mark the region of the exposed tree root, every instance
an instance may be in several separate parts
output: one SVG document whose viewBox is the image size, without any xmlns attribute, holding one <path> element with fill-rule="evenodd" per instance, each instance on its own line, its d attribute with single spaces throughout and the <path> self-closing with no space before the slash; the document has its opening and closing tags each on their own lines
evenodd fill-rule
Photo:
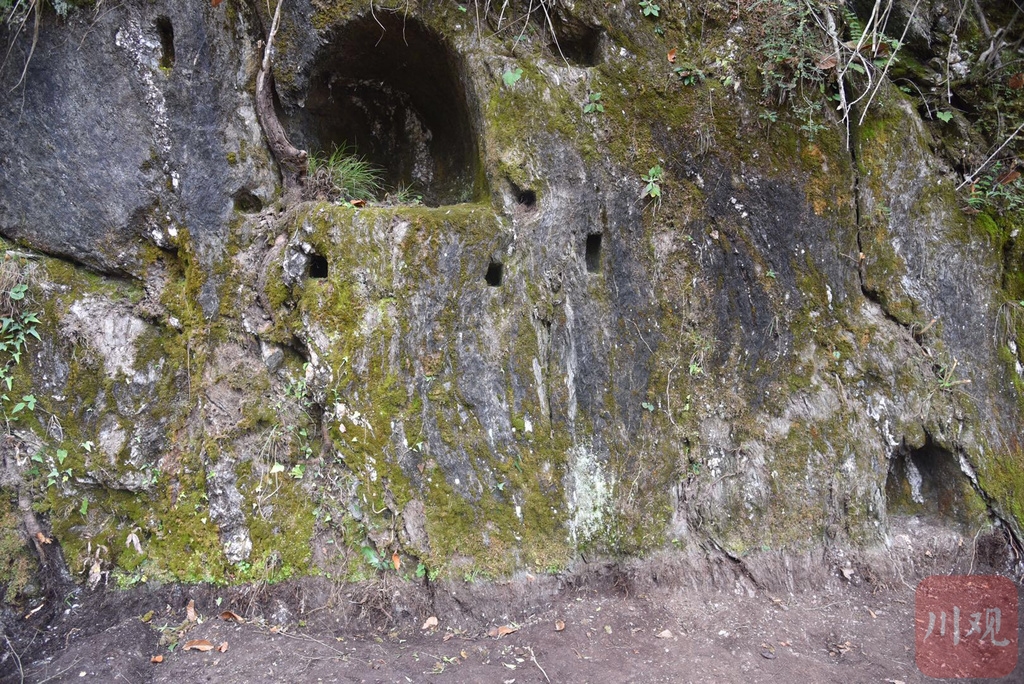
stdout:
<svg viewBox="0 0 1024 684">
<path fill-rule="evenodd" d="M 307 167 L 307 152 L 296 147 L 290 142 L 278 117 L 273 103 L 274 83 L 272 70 L 273 62 L 273 44 L 279 25 L 283 0 L 279 0 L 276 7 L 270 31 L 266 41 L 263 59 L 256 83 L 256 106 L 257 116 L 267 138 L 270 149 L 281 170 L 286 195 L 300 194 Z"/>
</svg>

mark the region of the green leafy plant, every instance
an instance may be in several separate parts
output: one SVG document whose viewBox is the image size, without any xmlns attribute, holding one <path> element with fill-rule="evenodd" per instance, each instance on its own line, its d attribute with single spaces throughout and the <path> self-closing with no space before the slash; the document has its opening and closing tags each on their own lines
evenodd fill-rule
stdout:
<svg viewBox="0 0 1024 684">
<path fill-rule="evenodd" d="M 14 391 L 14 368 L 20 364 L 22 355 L 27 347 L 29 338 L 41 339 L 36 327 L 39 323 L 36 313 L 22 311 L 28 292 L 28 285 L 22 281 L 21 266 L 6 254 L 4 260 L 0 265 L 0 408 L 7 426 L 18 419 L 18 414 L 24 411 L 34 412 L 37 398 L 31 394 L 21 395 L 20 400 L 9 395 Z"/>
<path fill-rule="evenodd" d="M 704 80 L 705 76 L 703 71 L 691 63 L 687 62 L 683 62 L 673 68 L 673 72 L 682 82 L 686 86 L 694 86 L 699 82 Z"/>
<path fill-rule="evenodd" d="M 511 88 L 520 80 L 523 74 L 522 68 L 517 68 L 513 70 L 506 70 L 503 74 L 502 79 L 506 87 Z"/>
<path fill-rule="evenodd" d="M 65 462 L 68 457 L 68 452 L 63 449 L 56 449 L 55 457 L 50 457 L 50 470 L 46 475 L 48 488 L 54 486 L 66 484 L 72 477 L 72 468 L 64 468 Z"/>
<path fill-rule="evenodd" d="M 991 210 L 1000 215 L 1024 209 L 1024 177 L 1017 168 L 1005 169 L 1001 162 L 997 162 L 969 186 L 969 193 L 966 201 L 970 209 L 974 212 Z"/>
<path fill-rule="evenodd" d="M 648 16 L 659 17 L 661 8 L 652 0 L 641 0 L 639 4 L 644 16 Z"/>
<path fill-rule="evenodd" d="M 641 194 L 641 199 L 648 198 L 660 205 L 662 195 L 661 184 L 663 173 L 663 168 L 659 165 L 654 165 L 646 175 L 641 176 L 641 180 L 646 184 Z"/>
<path fill-rule="evenodd" d="M 820 101 L 809 101 L 805 105 L 793 107 L 793 112 L 804 121 L 800 126 L 800 130 L 805 132 L 810 140 L 814 140 L 818 133 L 826 129 L 827 125 L 819 121 L 817 117 L 821 114 L 822 106 Z"/>
<path fill-rule="evenodd" d="M 597 113 L 603 113 L 605 110 L 602 100 L 602 93 L 598 92 L 589 94 L 588 101 L 584 106 L 584 113 L 588 114 Z"/>
<path fill-rule="evenodd" d="M 953 358 L 951 360 L 945 359 L 935 365 L 934 369 L 938 382 L 939 389 L 950 392 L 961 386 L 970 384 L 970 379 L 957 379 L 956 374 L 956 370 L 959 364 L 957 359 Z"/>
<path fill-rule="evenodd" d="M 365 544 L 361 549 L 362 554 L 367 563 L 376 570 L 381 571 L 385 570 L 390 566 L 385 560 L 381 558 L 373 547 Z"/>
<path fill-rule="evenodd" d="M 953 117 L 953 113 L 949 111 L 938 111 L 934 116 L 945 123 L 949 123 Z"/>
</svg>

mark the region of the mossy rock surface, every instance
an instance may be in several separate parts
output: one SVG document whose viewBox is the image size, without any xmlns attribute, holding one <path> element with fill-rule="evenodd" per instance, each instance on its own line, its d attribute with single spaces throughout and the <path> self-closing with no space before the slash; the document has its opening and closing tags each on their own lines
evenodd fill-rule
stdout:
<svg viewBox="0 0 1024 684">
<path fill-rule="evenodd" d="M 1018 534 L 1024 521 L 1020 486 L 1024 311 L 1019 209 L 958 191 L 938 150 L 943 132 L 906 93 L 886 82 L 848 125 L 835 113 L 835 76 L 807 61 L 822 47 L 813 40 L 783 58 L 769 31 L 797 31 L 799 14 L 766 15 L 760 4 L 738 14 L 712 2 L 703 16 L 668 7 L 655 20 L 633 5 L 559 4 L 550 25 L 516 3 L 510 16 L 476 18 L 455 4 L 411 3 L 406 15 L 388 11 L 377 25 L 363 7 L 333 2 L 288 2 L 277 40 L 276 91 L 287 132 L 309 148 L 348 144 L 383 168 L 387 196 L 319 202 L 281 195 L 251 102 L 258 53 L 247 40 L 269 25 L 265 7 L 227 11 L 197 2 L 110 8 L 100 20 L 121 43 L 88 48 L 89 65 L 117 54 L 107 94 L 131 100 L 148 126 L 125 128 L 103 169 L 87 152 L 103 140 L 67 151 L 66 224 L 34 234 L 28 226 L 57 223 L 24 163 L 0 172 L 0 232 L 36 252 L 23 265 L 40 336 L 11 367 L 11 394 L 36 396 L 36 411 L 9 425 L 22 457 L 0 473 L 7 503 L 26 491 L 79 581 L 107 571 L 124 586 L 146 581 L 273 582 L 305 573 L 364 579 L 382 573 L 437 577 L 507 577 L 521 570 L 556 573 L 582 557 L 633 558 L 673 547 L 792 557 L 885 545 L 892 516 L 918 516 L 966 533 L 996 521 Z M 27 89 L 23 118 L 39 123 L 74 99 L 69 126 L 101 115 L 109 100 L 74 97 L 84 85 L 60 36 L 81 26 L 45 26 L 32 73 L 54 91 Z M 112 172 L 123 198 L 81 231 L 79 191 L 102 178 Z M 0 582 L 23 591 L 22 550 L 0 537 Z M 175 63 L 160 66 L 159 16 L 175 24 Z M 18 160 L 42 158 L 40 139 L 26 138 Z M 362 35 L 378 26 L 384 47 Z M 0 153 L 14 143 L 0 132 Z"/>
</svg>

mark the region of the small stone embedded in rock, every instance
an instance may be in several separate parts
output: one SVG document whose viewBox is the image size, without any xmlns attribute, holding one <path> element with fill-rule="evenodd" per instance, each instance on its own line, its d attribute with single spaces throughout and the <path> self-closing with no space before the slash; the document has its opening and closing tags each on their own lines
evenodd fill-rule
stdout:
<svg viewBox="0 0 1024 684">
<path fill-rule="evenodd" d="M 664 639 L 669 639 L 673 638 L 673 634 L 670 630 L 666 629 L 656 635 L 657 638 Z"/>
</svg>

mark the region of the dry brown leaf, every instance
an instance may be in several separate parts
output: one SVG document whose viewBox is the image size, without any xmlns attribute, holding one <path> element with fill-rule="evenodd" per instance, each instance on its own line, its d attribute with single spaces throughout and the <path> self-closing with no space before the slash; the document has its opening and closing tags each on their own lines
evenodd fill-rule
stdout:
<svg viewBox="0 0 1024 684">
<path fill-rule="evenodd" d="M 663 639 L 669 639 L 673 638 L 673 634 L 670 630 L 666 629 L 656 635 L 656 638 Z"/>
<path fill-rule="evenodd" d="M 366 201 L 361 199 L 354 199 L 349 203 L 351 203 L 353 207 L 357 207 L 358 208 L 366 206 Z"/>
<path fill-rule="evenodd" d="M 226 610 L 221 613 L 219 617 L 223 620 L 228 621 L 234 621 L 239 623 L 243 623 L 244 619 L 240 616 L 232 611 Z"/>
<path fill-rule="evenodd" d="M 203 639 L 196 639 L 186 642 L 183 647 L 183 650 L 197 650 L 203 652 L 207 652 L 213 650 L 214 646 L 210 641 Z"/>
<path fill-rule="evenodd" d="M 876 619 L 877 617 L 876 613 L 870 609 L 867 609 L 868 612 L 873 619 Z"/>
<path fill-rule="evenodd" d="M 194 600 L 190 599 L 187 605 L 186 610 L 187 618 L 189 622 L 196 622 L 198 618 L 195 609 L 195 604 Z"/>
<path fill-rule="evenodd" d="M 1017 73 L 1009 78 L 1008 85 L 1011 89 L 1019 89 L 1024 88 L 1024 73 Z"/>
<path fill-rule="evenodd" d="M 490 637 L 494 638 L 498 637 L 498 628 L 496 627 L 492 627 L 487 631 L 487 636 Z"/>
<path fill-rule="evenodd" d="M 281 627 L 279 626 L 272 626 L 269 631 L 274 634 L 276 634 L 281 631 Z"/>
<path fill-rule="evenodd" d="M 450 632 L 448 632 L 443 636 L 442 640 L 443 642 L 447 642 L 448 641 L 454 637 L 454 633 Z"/>
<path fill-rule="evenodd" d="M 519 630 L 517 627 L 502 625 L 497 628 L 497 636 L 499 637 L 514 633 Z"/>
<path fill-rule="evenodd" d="M 35 537 L 39 542 L 43 544 L 47 544 L 47 545 L 52 543 L 52 538 L 45 536 L 41 531 L 36 533 Z"/>
<path fill-rule="evenodd" d="M 221 653 L 225 653 L 228 649 L 228 642 L 224 641 L 218 646 L 216 650 Z"/>
<path fill-rule="evenodd" d="M 884 57 L 889 55 L 891 51 L 889 45 L 884 42 L 875 43 L 865 42 L 860 47 L 860 52 L 879 57 Z M 858 41 L 851 40 L 843 43 L 843 46 L 851 50 L 857 49 Z"/>
<path fill-rule="evenodd" d="M 555 623 L 555 631 L 559 632 L 564 630 L 566 625 L 564 621 L 560 620 L 556 620 Z"/>
<path fill-rule="evenodd" d="M 163 661 L 163 655 L 156 655 L 151 657 L 151 663 L 162 663 Z"/>
<path fill-rule="evenodd" d="M 676 48 L 672 48 L 667 54 L 667 59 L 670 64 L 675 64 L 677 52 Z"/>
<path fill-rule="evenodd" d="M 838 63 L 838 57 L 835 53 L 831 55 L 826 55 L 819 58 L 816 65 L 817 68 L 824 71 L 835 68 Z"/>
<path fill-rule="evenodd" d="M 1021 171 L 1014 167 L 1001 174 L 995 181 L 995 185 L 1007 185 L 1012 183 L 1021 177 Z"/>
<path fill-rule="evenodd" d="M 216 7 L 220 5 L 223 1 L 224 0 L 211 0 L 212 7 Z"/>
<path fill-rule="evenodd" d="M 401 564 L 401 560 L 399 555 L 396 551 L 392 556 L 392 563 L 396 571 L 400 569 Z"/>
<path fill-rule="evenodd" d="M 439 622 L 437 616 L 429 616 L 426 620 L 420 629 L 425 630 L 435 628 L 438 626 Z"/>
</svg>

